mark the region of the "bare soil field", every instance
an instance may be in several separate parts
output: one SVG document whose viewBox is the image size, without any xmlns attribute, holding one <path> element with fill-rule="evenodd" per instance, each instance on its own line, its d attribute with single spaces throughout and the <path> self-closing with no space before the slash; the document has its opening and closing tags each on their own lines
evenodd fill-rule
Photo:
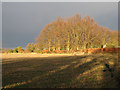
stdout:
<svg viewBox="0 0 120 90">
<path fill-rule="evenodd" d="M 2 76 L 2 84 L 3 88 L 119 88 L 120 86 L 120 69 L 119 58 L 117 53 L 111 54 L 108 53 L 104 54 L 100 54 L 82 55 L 62 54 L 32 54 L 28 53 L 30 54 L 2 54 L 2 71 L 3 69 Z"/>
</svg>

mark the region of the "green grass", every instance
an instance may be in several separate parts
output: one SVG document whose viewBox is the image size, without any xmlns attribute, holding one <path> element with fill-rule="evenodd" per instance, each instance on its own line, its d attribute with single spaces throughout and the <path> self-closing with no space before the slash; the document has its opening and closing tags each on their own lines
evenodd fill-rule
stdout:
<svg viewBox="0 0 120 90">
<path fill-rule="evenodd" d="M 113 54 L 98 54 L 88 55 L 76 56 L 56 57 L 52 57 L 28 58 L 16 58 L 12 59 L 8 62 L 3 59 L 4 64 L 3 64 L 2 68 L 3 70 L 3 74 L 2 78 L 3 82 L 2 81 L 3 88 L 71 88 L 69 87 L 74 88 L 106 88 L 104 87 L 110 88 L 119 87 L 119 75 L 120 75 L 118 70 L 118 58 L 117 54 L 111 55 Z M 115 65 L 110 66 L 115 70 L 112 72 L 114 76 L 112 78 L 111 76 L 111 72 L 107 71 L 102 71 L 106 69 L 105 64 L 108 63 L 110 61 L 114 62 Z"/>
</svg>

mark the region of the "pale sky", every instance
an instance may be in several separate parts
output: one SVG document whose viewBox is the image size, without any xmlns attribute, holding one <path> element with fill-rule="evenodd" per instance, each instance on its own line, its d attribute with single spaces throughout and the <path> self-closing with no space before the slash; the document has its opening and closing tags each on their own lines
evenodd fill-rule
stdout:
<svg viewBox="0 0 120 90">
<path fill-rule="evenodd" d="M 81 15 L 83 17 L 87 15 L 94 18 L 94 20 L 98 22 L 98 25 L 106 27 L 108 27 L 113 30 L 114 29 L 118 30 L 118 3 L 112 2 L 58 2 L 43 2 L 20 2 L 3 2 L 2 7 L 2 40 L 3 48 L 14 48 L 18 46 L 26 47 L 27 44 L 32 42 L 35 43 L 35 38 L 38 37 L 39 34 L 42 29 L 48 24 L 52 21 L 53 21 L 58 17 L 60 16 L 64 18 L 65 17 L 69 17 L 74 15 L 77 13 Z"/>
</svg>

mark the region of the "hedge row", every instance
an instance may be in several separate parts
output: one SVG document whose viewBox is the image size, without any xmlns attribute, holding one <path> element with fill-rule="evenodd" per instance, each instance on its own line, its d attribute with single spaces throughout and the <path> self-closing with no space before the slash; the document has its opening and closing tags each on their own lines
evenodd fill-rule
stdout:
<svg viewBox="0 0 120 90">
<path fill-rule="evenodd" d="M 91 53 L 99 53 L 110 52 L 117 53 L 115 52 L 120 52 L 120 48 L 89 48 L 91 49 L 87 49 L 73 50 L 68 51 L 66 50 L 56 50 L 54 51 L 42 50 L 42 53 L 72 53 L 77 52 L 82 53 L 80 52 Z"/>
</svg>

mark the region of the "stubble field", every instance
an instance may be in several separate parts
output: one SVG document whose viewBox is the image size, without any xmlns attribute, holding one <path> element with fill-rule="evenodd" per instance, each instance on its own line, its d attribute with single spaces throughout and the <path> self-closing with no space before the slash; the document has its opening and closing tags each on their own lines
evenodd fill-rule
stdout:
<svg viewBox="0 0 120 90">
<path fill-rule="evenodd" d="M 3 88 L 118 88 L 120 84 L 120 69 L 119 58 L 117 53 L 111 54 L 108 53 L 104 54 L 100 54 L 82 55 L 62 54 L 3 54 L 2 57 L 2 84 Z"/>
</svg>

